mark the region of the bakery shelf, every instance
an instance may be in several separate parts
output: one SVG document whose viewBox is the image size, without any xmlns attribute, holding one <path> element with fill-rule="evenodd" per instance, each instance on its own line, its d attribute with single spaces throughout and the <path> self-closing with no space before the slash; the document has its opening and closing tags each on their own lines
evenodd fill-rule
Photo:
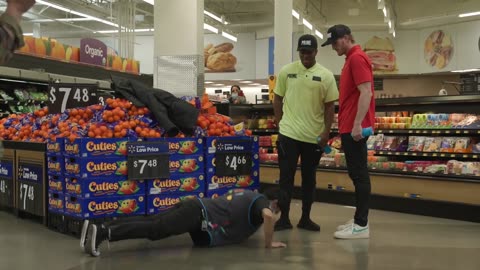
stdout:
<svg viewBox="0 0 480 270">
<path fill-rule="evenodd" d="M 410 157 L 431 157 L 435 158 L 448 159 L 452 158 L 457 159 L 478 159 L 480 155 L 480 154 L 476 153 L 453 153 L 431 152 L 400 152 L 384 150 L 378 150 L 380 151 L 375 151 L 375 155 L 383 156 L 387 156 Z"/>
<path fill-rule="evenodd" d="M 480 183 L 480 176 L 474 176 L 458 175 L 435 173 L 411 172 L 400 171 L 396 170 L 392 170 L 370 169 L 369 171 L 371 175 L 391 176 L 400 177 L 404 176 L 407 177 L 412 177 L 420 179 L 432 180 L 447 181 L 463 182 L 476 183 Z M 326 167 L 322 166 L 317 168 L 318 171 L 332 172 L 347 173 L 347 169 L 340 167 Z M 279 168 L 277 163 L 260 163 L 261 167 Z"/>
</svg>

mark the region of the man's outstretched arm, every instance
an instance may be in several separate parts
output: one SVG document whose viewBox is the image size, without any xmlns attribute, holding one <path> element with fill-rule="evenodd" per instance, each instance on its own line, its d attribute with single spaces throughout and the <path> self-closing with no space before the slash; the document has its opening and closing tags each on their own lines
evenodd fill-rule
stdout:
<svg viewBox="0 0 480 270">
<path fill-rule="evenodd" d="M 284 243 L 280 242 L 275 242 L 273 241 L 274 229 L 275 222 L 277 221 L 273 213 L 270 209 L 266 208 L 265 207 L 262 211 L 262 215 L 264 220 L 264 230 L 265 248 L 282 248 L 288 246 Z"/>
</svg>

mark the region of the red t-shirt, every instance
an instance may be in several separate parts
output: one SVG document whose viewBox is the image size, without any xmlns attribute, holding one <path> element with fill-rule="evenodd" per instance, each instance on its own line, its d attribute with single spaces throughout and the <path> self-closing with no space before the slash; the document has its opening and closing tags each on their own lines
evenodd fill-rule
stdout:
<svg viewBox="0 0 480 270">
<path fill-rule="evenodd" d="M 346 61 L 342 70 L 340 80 L 339 113 L 338 120 L 340 133 L 351 133 L 353 128 L 354 121 L 357 113 L 358 105 L 358 101 L 360 96 L 360 92 L 357 86 L 366 82 L 371 82 L 372 98 L 369 109 L 362 123 L 362 128 L 370 127 L 374 128 L 375 118 L 375 104 L 373 82 L 372 64 L 368 56 L 364 53 L 359 45 L 355 45 L 347 54 Z"/>
</svg>

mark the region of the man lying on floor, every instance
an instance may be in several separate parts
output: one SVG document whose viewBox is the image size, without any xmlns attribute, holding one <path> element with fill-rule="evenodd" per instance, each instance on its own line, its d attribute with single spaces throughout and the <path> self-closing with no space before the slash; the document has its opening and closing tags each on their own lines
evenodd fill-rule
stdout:
<svg viewBox="0 0 480 270">
<path fill-rule="evenodd" d="M 274 225 L 280 216 L 279 197 L 282 192 L 275 188 L 261 194 L 248 190 L 239 189 L 233 190 L 223 196 L 214 199 L 204 198 L 195 198 L 184 200 L 168 211 L 152 216 L 144 216 L 127 219 L 121 219 L 97 225 L 91 224 L 86 220 L 83 225 L 80 245 L 85 252 L 94 256 L 100 256 L 99 246 L 103 242 L 145 238 L 153 241 L 163 239 L 175 235 L 189 233 L 195 246 L 210 247 L 239 243 L 248 238 L 258 230 L 260 226 L 264 224 L 265 248 L 272 248 L 287 247 L 283 242 L 273 242 Z"/>
</svg>

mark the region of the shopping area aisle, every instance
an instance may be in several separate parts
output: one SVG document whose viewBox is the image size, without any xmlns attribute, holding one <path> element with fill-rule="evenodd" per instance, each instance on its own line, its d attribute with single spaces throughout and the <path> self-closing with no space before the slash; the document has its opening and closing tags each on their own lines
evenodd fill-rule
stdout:
<svg viewBox="0 0 480 270">
<path fill-rule="evenodd" d="M 108 245 L 102 245 L 103 257 L 93 258 L 80 252 L 77 239 L 54 232 L 41 225 L 25 220 L 18 219 L 9 214 L 0 211 L 0 269 L 30 270 L 37 269 L 62 270 L 80 270 L 100 269 L 104 270 L 165 269 L 230 270 L 251 269 L 274 270 L 291 269 L 317 269 L 328 270 L 332 269 L 355 270 L 367 269 L 390 270 L 405 269 L 438 270 L 447 269 L 476 270 L 480 269 L 480 224 L 379 211 L 371 211 L 371 239 L 367 240 L 341 241 L 332 239 L 332 234 L 336 225 L 344 221 L 352 213 L 353 209 L 341 206 L 316 203 L 313 210 L 314 220 L 319 221 L 322 227 L 321 233 L 313 233 L 296 230 L 277 233 L 277 239 L 288 243 L 288 249 L 266 250 L 262 247 L 262 236 L 259 232 L 251 239 L 242 245 L 210 249 L 192 249 L 188 235 L 157 242 L 139 240 L 110 244 L 110 250 L 106 251 Z M 301 208 L 297 201 L 292 207 L 292 213 L 300 213 Z M 292 222 L 296 222 L 300 216 L 293 214 Z"/>
</svg>

